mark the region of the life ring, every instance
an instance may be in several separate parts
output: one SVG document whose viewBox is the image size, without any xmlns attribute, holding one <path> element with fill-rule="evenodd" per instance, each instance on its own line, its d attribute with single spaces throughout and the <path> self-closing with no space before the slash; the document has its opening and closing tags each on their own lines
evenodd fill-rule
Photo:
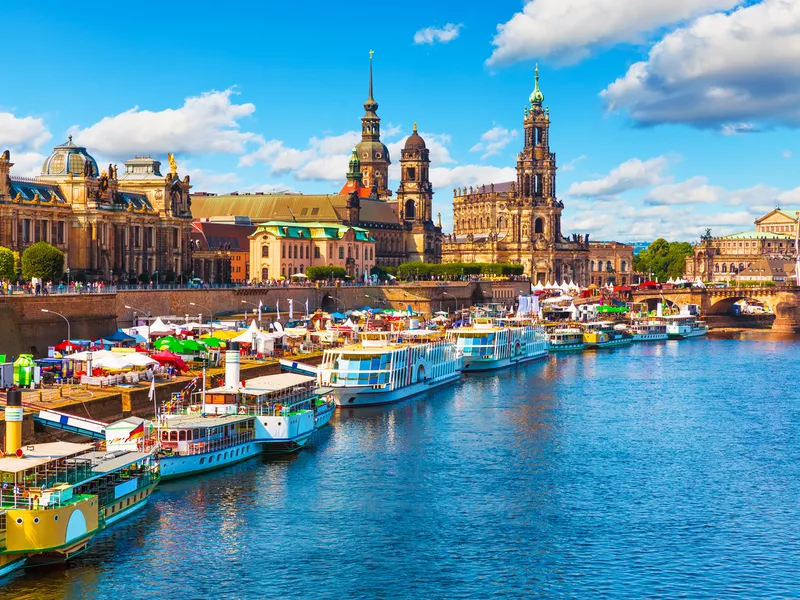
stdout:
<svg viewBox="0 0 800 600">
<path fill-rule="evenodd" d="M 238 410 L 238 414 L 242 415 L 247 414 L 247 412 L 246 407 L 242 406 L 240 406 Z"/>
</svg>

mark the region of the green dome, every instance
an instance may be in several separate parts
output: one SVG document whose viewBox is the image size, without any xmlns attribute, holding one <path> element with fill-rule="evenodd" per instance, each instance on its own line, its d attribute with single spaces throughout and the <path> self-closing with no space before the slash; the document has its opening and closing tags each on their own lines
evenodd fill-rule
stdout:
<svg viewBox="0 0 800 600">
<path fill-rule="evenodd" d="M 529 100 L 532 105 L 541 105 L 544 101 L 544 96 L 539 87 L 539 75 L 538 64 L 535 71 L 535 89 L 531 94 Z"/>
</svg>

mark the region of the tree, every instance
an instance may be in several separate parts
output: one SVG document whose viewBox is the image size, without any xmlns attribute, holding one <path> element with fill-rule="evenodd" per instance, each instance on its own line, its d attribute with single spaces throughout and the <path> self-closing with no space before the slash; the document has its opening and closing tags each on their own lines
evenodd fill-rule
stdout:
<svg viewBox="0 0 800 600">
<path fill-rule="evenodd" d="M 377 276 L 379 280 L 385 281 L 397 276 L 397 270 L 395 267 L 387 266 L 374 265 L 370 271 L 370 275 Z"/>
<path fill-rule="evenodd" d="M 35 277 L 45 281 L 56 281 L 60 280 L 63 274 L 65 257 L 64 252 L 45 242 L 37 242 L 26 249 L 22 255 L 22 274 L 24 278 L 29 280 Z"/>
<path fill-rule="evenodd" d="M 14 281 L 16 277 L 16 260 L 15 253 L 9 249 L 4 247 L 0 247 L 0 280 Z"/>
<path fill-rule="evenodd" d="M 305 273 L 308 278 L 315 281 L 322 281 L 334 279 L 344 279 L 346 276 L 346 271 L 344 267 L 330 266 L 313 266 L 307 268 Z"/>
<path fill-rule="evenodd" d="M 662 283 L 671 278 L 680 278 L 685 274 L 686 257 L 693 255 L 694 250 L 691 244 L 687 242 L 668 242 L 661 237 L 652 243 L 648 248 L 640 252 L 634 259 L 634 271 L 647 274 Z"/>
</svg>

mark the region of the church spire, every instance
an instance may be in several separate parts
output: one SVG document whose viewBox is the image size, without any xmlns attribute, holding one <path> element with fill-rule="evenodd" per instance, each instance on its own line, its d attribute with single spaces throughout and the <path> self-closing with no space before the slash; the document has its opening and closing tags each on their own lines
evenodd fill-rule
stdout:
<svg viewBox="0 0 800 600">
<path fill-rule="evenodd" d="M 537 64 L 535 71 L 535 89 L 531 94 L 529 99 L 532 105 L 540 107 L 544 101 L 544 96 L 540 89 L 539 84 L 539 70 Z"/>
<path fill-rule="evenodd" d="M 374 100 L 373 93 L 373 60 L 374 50 L 369 50 L 370 60 L 369 85 L 369 93 L 367 101 L 364 104 L 365 111 L 370 116 L 376 116 L 375 113 L 378 108 L 378 103 Z"/>
</svg>

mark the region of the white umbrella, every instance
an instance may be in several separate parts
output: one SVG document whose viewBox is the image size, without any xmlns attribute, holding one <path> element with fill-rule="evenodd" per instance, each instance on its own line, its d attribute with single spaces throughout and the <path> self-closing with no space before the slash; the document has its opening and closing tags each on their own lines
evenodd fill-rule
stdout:
<svg viewBox="0 0 800 600">
<path fill-rule="evenodd" d="M 307 276 L 303 273 L 296 273 L 291 276 L 293 278 L 307 278 Z"/>
</svg>

